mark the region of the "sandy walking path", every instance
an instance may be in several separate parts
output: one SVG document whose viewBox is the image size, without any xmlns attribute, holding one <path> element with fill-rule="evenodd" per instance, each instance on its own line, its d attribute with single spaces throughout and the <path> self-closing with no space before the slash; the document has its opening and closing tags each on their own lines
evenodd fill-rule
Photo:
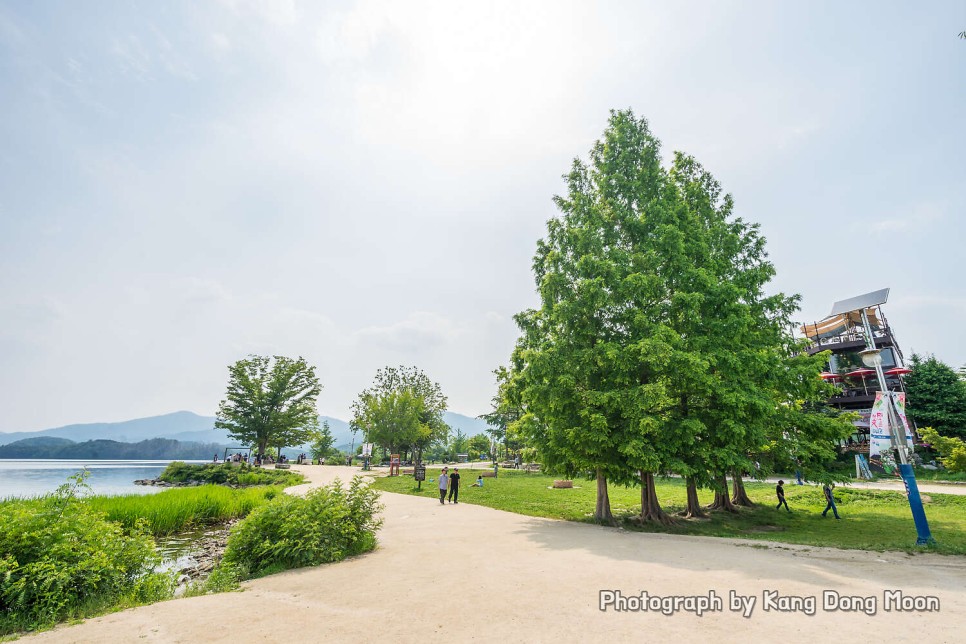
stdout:
<svg viewBox="0 0 966 644">
<path fill-rule="evenodd" d="M 244 584 L 244 592 L 174 600 L 101 617 L 27 638 L 32 642 L 110 642 L 387 641 L 406 642 L 490 640 L 576 642 L 599 641 L 826 641 L 961 641 L 966 628 L 966 558 L 852 551 L 707 538 L 634 533 L 616 529 L 523 516 L 464 503 L 441 505 L 432 499 L 384 493 L 385 521 L 377 551 L 341 563 L 283 573 Z M 712 590 L 723 599 L 723 610 L 699 617 L 687 612 L 668 616 L 655 612 L 601 612 L 597 606 L 601 589 L 618 589 L 626 596 L 706 595 Z M 893 588 L 909 595 L 939 597 L 939 612 L 886 612 L 882 593 Z M 826 588 L 843 594 L 876 597 L 876 614 L 823 611 L 822 594 Z M 763 609 L 763 592 L 817 598 L 816 615 Z M 299 467 L 316 484 L 358 473 L 353 467 Z M 749 618 L 729 608 L 729 590 L 757 600 Z"/>
</svg>

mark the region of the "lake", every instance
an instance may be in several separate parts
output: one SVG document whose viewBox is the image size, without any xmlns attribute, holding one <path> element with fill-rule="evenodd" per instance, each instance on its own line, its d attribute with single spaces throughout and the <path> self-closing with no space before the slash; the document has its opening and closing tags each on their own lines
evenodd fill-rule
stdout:
<svg viewBox="0 0 966 644">
<path fill-rule="evenodd" d="M 148 486 L 138 486 L 133 484 L 134 479 L 156 478 L 171 461 L 149 460 L 86 460 L 14 459 L 0 459 L 0 498 L 17 497 L 25 498 L 38 496 L 54 491 L 71 476 L 86 467 L 91 472 L 87 482 L 96 494 L 107 495 L 132 494 L 149 494 L 165 489 Z"/>
</svg>

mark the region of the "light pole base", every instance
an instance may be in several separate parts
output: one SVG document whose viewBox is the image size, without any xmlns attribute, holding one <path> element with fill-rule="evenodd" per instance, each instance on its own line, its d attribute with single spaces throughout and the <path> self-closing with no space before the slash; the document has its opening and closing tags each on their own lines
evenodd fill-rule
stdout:
<svg viewBox="0 0 966 644">
<path fill-rule="evenodd" d="M 904 463 L 900 465 L 900 473 L 906 489 L 908 499 L 914 520 L 918 536 L 917 541 L 917 545 L 934 545 L 936 542 L 932 536 L 929 528 L 914 472 L 912 465 L 908 463 Z"/>
</svg>

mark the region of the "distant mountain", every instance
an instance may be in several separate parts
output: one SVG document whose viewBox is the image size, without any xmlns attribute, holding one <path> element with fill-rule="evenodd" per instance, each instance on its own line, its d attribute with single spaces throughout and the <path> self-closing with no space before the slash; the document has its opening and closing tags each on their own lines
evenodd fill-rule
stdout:
<svg viewBox="0 0 966 644">
<path fill-rule="evenodd" d="M 222 450 L 218 445 L 211 443 L 188 443 L 167 439 L 157 438 L 131 443 L 100 439 L 76 443 L 68 439 L 52 437 L 40 437 L 20 440 L 0 447 L 0 458 L 19 459 L 35 458 L 42 459 L 109 459 L 113 460 L 144 459 L 160 459 L 209 460 L 215 453 L 222 457 Z"/>
<path fill-rule="evenodd" d="M 33 432 L 22 432 L 0 433 L 0 446 L 27 439 L 48 438 L 62 438 L 78 443 L 93 440 L 105 440 L 129 443 L 137 443 L 150 439 L 161 438 L 184 442 L 213 443 L 222 446 L 237 446 L 237 442 L 228 436 L 226 432 L 214 429 L 215 418 L 199 415 L 186 410 L 163 415 L 113 423 L 77 424 Z M 357 445 L 363 440 L 361 434 L 354 437 L 347 421 L 322 415 L 319 422 L 327 421 L 335 439 L 334 444 L 337 448 L 348 449 L 353 442 Z M 459 427 L 468 437 L 481 433 L 487 429 L 485 421 L 453 412 L 444 412 L 444 421 L 454 430 Z"/>
<path fill-rule="evenodd" d="M 153 438 L 174 438 L 178 433 L 208 431 L 204 438 L 205 442 L 224 442 L 224 435 L 220 436 L 213 431 L 214 418 L 201 416 L 187 411 L 180 411 L 169 414 L 114 423 L 77 424 L 33 432 L 0 433 L 0 445 L 23 439 L 44 436 L 67 438 L 76 442 L 103 439 L 132 443 Z"/>
<path fill-rule="evenodd" d="M 449 425 L 454 433 L 457 428 L 461 429 L 467 436 L 473 436 L 484 432 L 491 427 L 482 419 L 467 416 L 453 412 L 448 411 L 443 414 L 444 421 Z"/>
</svg>

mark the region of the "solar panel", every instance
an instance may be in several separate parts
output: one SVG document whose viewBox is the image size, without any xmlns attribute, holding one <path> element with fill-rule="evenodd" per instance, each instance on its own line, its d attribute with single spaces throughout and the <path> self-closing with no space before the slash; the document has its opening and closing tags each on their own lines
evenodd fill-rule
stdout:
<svg viewBox="0 0 966 644">
<path fill-rule="evenodd" d="M 833 306 L 830 316 L 846 313 L 879 305 L 887 302 L 890 289 L 886 288 L 836 302 Z"/>
</svg>

